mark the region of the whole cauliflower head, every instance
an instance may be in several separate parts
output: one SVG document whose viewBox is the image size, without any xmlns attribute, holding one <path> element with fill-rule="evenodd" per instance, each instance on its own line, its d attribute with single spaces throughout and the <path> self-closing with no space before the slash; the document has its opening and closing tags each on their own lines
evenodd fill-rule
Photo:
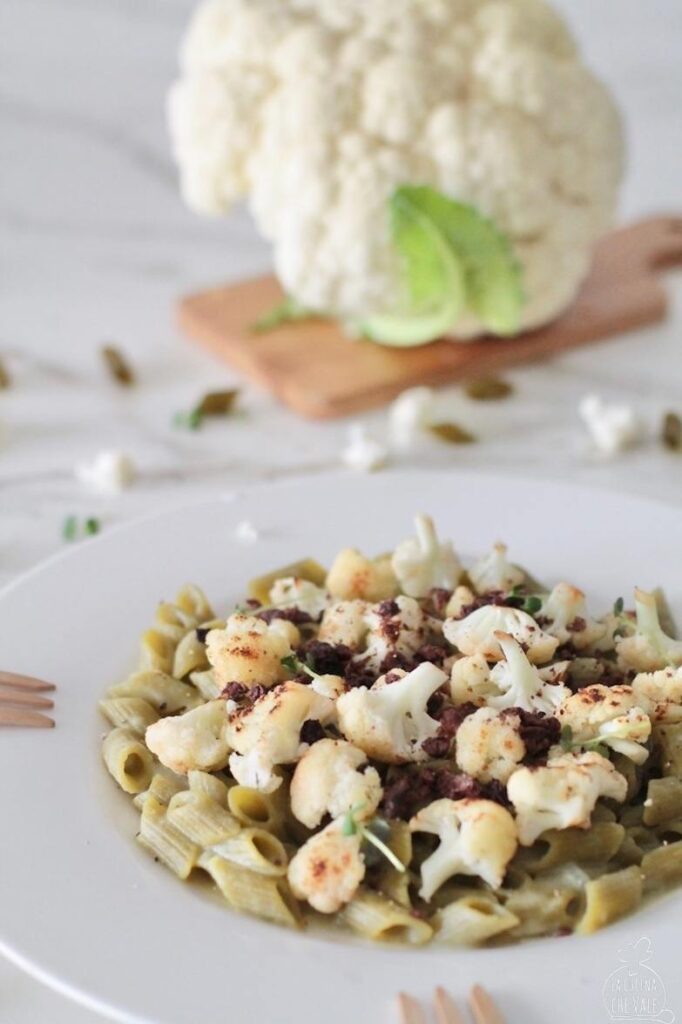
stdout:
<svg viewBox="0 0 682 1024">
<path fill-rule="evenodd" d="M 545 766 L 521 767 L 513 773 L 507 783 L 508 796 L 515 809 L 520 843 L 529 847 L 545 830 L 575 827 L 586 829 L 590 826 L 592 812 L 598 799 L 603 795 L 621 802 L 626 798 L 627 784 L 625 777 L 618 773 L 610 761 L 597 753 L 570 753 L 550 759 Z"/>
<path fill-rule="evenodd" d="M 335 820 L 355 808 L 355 818 L 362 819 L 372 817 L 379 803 L 383 792 L 379 775 L 374 767 L 359 768 L 367 763 L 366 753 L 343 740 L 322 739 L 311 746 L 298 763 L 291 782 L 290 792 L 291 808 L 295 817 L 310 829 L 316 828 L 328 812 Z"/>
<path fill-rule="evenodd" d="M 254 616 L 234 613 L 227 621 L 225 629 L 212 629 L 206 640 L 206 652 L 217 682 L 224 685 L 234 681 L 250 687 L 257 685 L 271 686 L 285 678 L 286 670 L 281 660 L 292 653 L 289 640 L 276 619 L 270 626 Z"/>
<path fill-rule="evenodd" d="M 283 0 L 204 0 L 195 14 L 181 52 L 181 75 L 169 98 L 170 128 L 186 201 L 200 212 L 225 215 L 238 200 L 247 198 L 260 231 L 273 243 L 275 266 L 283 287 L 303 305 L 353 322 L 398 307 L 400 297 L 399 268 L 391 243 L 387 211 L 389 197 L 401 184 L 429 185 L 487 215 L 510 240 L 524 271 L 525 328 L 548 321 L 569 305 L 589 267 L 592 244 L 611 222 L 623 161 L 620 119 L 607 91 L 583 64 L 565 23 L 543 0 Z M 451 327 L 461 337 L 482 332 L 476 317 L 466 314 Z"/>
<path fill-rule="evenodd" d="M 288 867 L 288 880 L 295 898 L 306 900 L 318 912 L 328 914 L 334 913 L 353 898 L 365 874 L 365 863 L 361 848 L 361 836 L 359 832 L 353 835 L 345 835 L 343 829 L 343 818 L 330 823 L 326 828 L 311 837 L 295 854 Z"/>
<path fill-rule="evenodd" d="M 384 763 L 398 763 L 426 760 L 427 756 L 422 746 L 424 741 L 433 737 L 439 729 L 439 723 L 428 714 L 426 706 L 431 695 L 448 680 L 446 674 L 426 661 L 395 682 L 388 683 L 383 676 L 371 688 L 357 687 L 339 697 L 336 703 L 339 727 L 345 737 L 369 756 Z"/>
<path fill-rule="evenodd" d="M 478 876 L 494 889 L 501 886 L 507 866 L 517 849 L 518 841 L 516 826 L 511 814 L 498 803 L 482 799 L 468 799 L 458 800 L 440 799 L 423 808 L 409 823 L 410 830 L 431 833 L 440 837 L 439 847 L 422 863 L 420 896 L 427 901 L 447 879 L 456 874 Z"/>
</svg>

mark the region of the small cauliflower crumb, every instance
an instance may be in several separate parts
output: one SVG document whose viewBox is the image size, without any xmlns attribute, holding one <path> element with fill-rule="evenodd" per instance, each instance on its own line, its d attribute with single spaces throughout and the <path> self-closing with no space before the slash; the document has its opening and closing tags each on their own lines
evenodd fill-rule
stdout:
<svg viewBox="0 0 682 1024">
<path fill-rule="evenodd" d="M 122 452 L 105 450 L 97 454 L 91 462 L 78 464 L 75 469 L 76 479 L 95 493 L 112 496 L 120 493 L 132 484 L 136 475 L 136 467 L 131 458 Z"/>
<path fill-rule="evenodd" d="M 342 461 L 349 468 L 361 472 L 373 472 L 384 467 L 388 459 L 388 452 L 386 446 L 371 436 L 363 424 L 354 424 L 348 430 L 348 443 L 342 452 Z"/>
<path fill-rule="evenodd" d="M 237 526 L 234 531 L 234 539 L 243 544 L 254 544 L 259 540 L 260 536 L 259 532 L 250 520 L 242 520 Z"/>
<path fill-rule="evenodd" d="M 433 390 L 427 387 L 414 387 L 404 391 L 394 400 L 389 409 L 389 433 L 392 444 L 399 449 L 409 449 L 418 438 L 420 434 L 430 423 L 431 411 L 435 397 Z"/>
<path fill-rule="evenodd" d="M 630 406 L 605 403 L 599 395 L 588 395 L 580 402 L 579 413 L 589 432 L 596 449 L 605 456 L 613 456 L 633 446 L 642 438 L 642 425 L 635 411 Z"/>
</svg>

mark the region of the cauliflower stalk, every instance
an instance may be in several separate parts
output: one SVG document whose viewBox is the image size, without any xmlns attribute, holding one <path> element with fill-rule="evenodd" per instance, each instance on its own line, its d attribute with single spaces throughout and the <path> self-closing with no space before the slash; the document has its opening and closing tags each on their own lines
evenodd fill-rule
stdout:
<svg viewBox="0 0 682 1024">
<path fill-rule="evenodd" d="M 440 542 L 432 519 L 425 515 L 420 515 L 415 518 L 416 538 L 409 539 L 397 545 L 392 558 L 392 568 L 403 592 L 411 597 L 420 598 L 426 597 L 432 588 L 454 589 L 462 572 L 461 566 L 450 541 Z"/>
<path fill-rule="evenodd" d="M 439 836 L 439 847 L 422 863 L 420 896 L 427 902 L 447 879 L 457 874 L 478 876 L 494 889 L 501 886 L 507 866 L 516 851 L 518 843 L 516 826 L 510 812 L 498 804 L 484 799 L 468 799 L 458 800 L 440 799 L 423 808 L 410 822 L 410 831 L 426 832 Z"/>
<path fill-rule="evenodd" d="M 461 338 L 514 325 L 531 328 L 554 318 L 569 304 L 589 269 L 593 244 L 611 222 L 623 166 L 620 120 L 608 93 L 584 65 L 564 21 L 544 0 L 483 0 L 479 2 L 403 0 L 204 0 L 197 10 L 182 49 L 182 72 L 169 98 L 169 120 L 185 201 L 201 212 L 220 216 L 246 198 L 262 234 L 273 243 L 275 267 L 282 285 L 298 305 L 354 323 L 403 312 L 406 289 L 409 312 L 420 311 L 420 334 L 450 330 Z M 409 184 L 427 186 L 449 215 L 414 200 Z M 431 273 L 416 283 L 404 268 L 416 250 Z M 412 201 L 408 217 L 392 225 L 398 195 Z M 519 321 L 519 276 L 508 248 L 522 267 L 525 301 Z M 466 303 L 448 300 L 456 285 Z"/>
<path fill-rule="evenodd" d="M 389 684 L 382 678 L 370 689 L 363 687 L 353 689 L 339 697 L 336 703 L 340 731 L 349 741 L 369 756 L 385 763 L 398 763 L 424 760 L 428 757 L 422 748 L 423 742 L 436 734 L 440 724 L 427 713 L 426 706 L 430 697 L 447 679 L 446 674 L 430 663 L 424 663 L 397 681 Z"/>
<path fill-rule="evenodd" d="M 632 669 L 642 672 L 651 672 L 664 669 L 669 666 L 676 667 L 682 666 L 682 641 L 671 638 L 664 632 L 659 620 L 659 612 L 655 594 L 637 588 L 635 592 L 636 612 L 636 629 L 632 635 L 620 638 L 616 643 L 619 665 L 626 670 Z"/>
<path fill-rule="evenodd" d="M 507 783 L 508 796 L 515 809 L 520 843 L 529 847 L 544 832 L 550 829 L 565 829 L 571 827 L 586 829 L 590 827 L 592 813 L 598 799 L 603 796 L 622 802 L 626 798 L 627 780 L 618 773 L 609 760 L 595 752 L 572 753 L 551 758 L 545 766 L 523 767 L 516 770 Z"/>
<path fill-rule="evenodd" d="M 301 728 L 306 720 L 317 720 L 324 724 L 334 717 L 334 702 L 318 693 L 310 686 L 293 681 L 289 681 L 270 690 L 249 708 L 234 711 L 229 715 L 225 732 L 226 738 L 234 752 L 229 757 L 230 772 L 240 784 L 267 793 L 274 792 L 281 784 L 282 778 L 274 772 L 275 766 L 296 762 L 306 749 L 300 738 Z"/>
</svg>

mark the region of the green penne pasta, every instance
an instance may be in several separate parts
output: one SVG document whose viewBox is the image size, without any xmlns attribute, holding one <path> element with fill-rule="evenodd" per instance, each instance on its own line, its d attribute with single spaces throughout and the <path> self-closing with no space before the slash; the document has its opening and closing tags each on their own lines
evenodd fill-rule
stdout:
<svg viewBox="0 0 682 1024">
<path fill-rule="evenodd" d="M 157 721 L 159 717 L 158 711 L 148 702 L 143 699 L 134 697 L 107 698 L 99 702 L 100 710 L 110 723 L 116 727 L 129 729 L 138 735 L 143 737 L 148 726 Z"/>
<path fill-rule="evenodd" d="M 682 841 L 677 841 L 657 848 L 647 853 L 642 859 L 641 868 L 645 891 L 654 890 L 673 887 L 682 883 Z"/>
<path fill-rule="evenodd" d="M 178 609 L 198 622 L 204 624 L 214 619 L 215 614 L 205 594 L 201 588 L 193 584 L 186 584 L 179 592 L 176 597 L 175 603 Z"/>
<path fill-rule="evenodd" d="M 437 936 L 439 940 L 452 945 L 473 946 L 479 945 L 518 926 L 521 921 L 508 908 L 500 904 L 494 897 L 475 892 L 470 895 L 462 897 L 442 909 L 438 915 L 438 927 Z"/>
<path fill-rule="evenodd" d="M 639 867 L 634 866 L 590 880 L 585 887 L 586 904 L 584 913 L 576 929 L 583 934 L 590 934 L 633 911 L 641 902 L 643 889 L 642 882 L 642 873 Z"/>
<path fill-rule="evenodd" d="M 237 911 L 248 913 L 272 922 L 299 929 L 303 922 L 299 907 L 283 879 L 256 873 L 230 862 L 215 854 L 206 854 L 201 859 L 201 865 L 211 876 L 230 906 Z"/>
<path fill-rule="evenodd" d="M 198 863 L 201 852 L 200 847 L 185 836 L 168 820 L 166 807 L 153 797 L 148 797 L 143 806 L 138 841 L 182 880 L 186 880 Z"/>
<path fill-rule="evenodd" d="M 382 941 L 400 941 L 412 945 L 420 945 L 430 941 L 433 935 L 433 929 L 430 924 L 413 916 L 409 911 L 381 895 L 368 889 L 361 888 L 355 896 L 340 913 L 340 918 L 355 931 L 367 938 Z"/>
<path fill-rule="evenodd" d="M 648 826 L 653 826 L 682 817 L 682 780 L 674 776 L 669 776 L 664 778 L 650 780 L 647 790 L 647 797 L 644 804 L 643 821 Z"/>
<path fill-rule="evenodd" d="M 223 808 L 227 808 L 228 804 L 228 796 L 229 788 L 223 780 L 212 774 L 203 771 L 195 770 L 190 770 L 187 777 L 189 788 L 193 793 L 203 794 L 209 797 L 216 802 Z"/>
<path fill-rule="evenodd" d="M 653 729 L 654 742 L 658 749 L 661 769 L 664 776 L 674 776 L 682 779 L 682 723 L 679 724 L 659 725 Z"/>
<path fill-rule="evenodd" d="M 246 827 L 233 836 L 212 845 L 214 852 L 226 860 L 260 874 L 272 876 L 282 876 L 286 874 L 288 856 L 282 842 L 264 828 Z"/>
<path fill-rule="evenodd" d="M 125 728 L 115 728 L 106 735 L 102 749 L 103 758 L 109 772 L 124 792 L 137 795 L 147 789 L 153 774 L 153 758 L 151 754 L 133 731 Z"/>
<path fill-rule="evenodd" d="M 162 715 L 173 714 L 196 707 L 203 702 L 200 695 L 194 687 L 160 671 L 146 671 L 133 674 L 127 679 L 111 688 L 108 693 L 109 698 L 132 697 L 144 700 Z"/>
<path fill-rule="evenodd" d="M 155 773 L 150 783 L 149 788 L 135 797 L 134 802 L 135 806 L 141 809 L 148 796 L 152 797 L 158 802 L 166 807 L 175 794 L 182 791 L 186 788 L 184 781 L 178 776 L 172 776 L 161 773 Z"/>
<path fill-rule="evenodd" d="M 205 794 L 191 791 L 184 791 L 173 796 L 169 803 L 167 813 L 169 822 L 188 838 L 203 848 L 212 847 L 236 836 L 240 829 L 240 823 L 225 808 Z"/>
<path fill-rule="evenodd" d="M 142 636 L 140 643 L 139 672 L 159 671 L 169 676 L 172 672 L 174 653 L 178 642 L 155 629 L 149 629 Z"/>
<path fill-rule="evenodd" d="M 184 679 L 192 673 L 208 671 L 209 667 L 205 645 L 198 640 L 195 630 L 190 630 L 179 642 L 174 653 L 172 675 L 177 679 Z"/>
</svg>

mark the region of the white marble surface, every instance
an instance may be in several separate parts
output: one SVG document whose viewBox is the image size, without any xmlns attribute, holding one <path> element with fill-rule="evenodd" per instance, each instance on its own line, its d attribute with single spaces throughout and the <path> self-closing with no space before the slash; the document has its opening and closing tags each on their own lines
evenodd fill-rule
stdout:
<svg viewBox="0 0 682 1024">
<path fill-rule="evenodd" d="M 231 373 L 185 343 L 173 326 L 173 300 L 186 289 L 224 278 L 245 275 L 268 266 L 268 253 L 242 212 L 223 224 L 203 222 L 184 210 L 178 198 L 163 122 L 163 96 L 174 72 L 177 41 L 191 4 L 185 0 L 2 0 L 0 22 L 0 352 L 12 370 L 14 387 L 0 395 L 0 584 L 59 549 L 61 524 L 67 513 L 98 515 L 105 528 L 139 514 L 264 479 L 318 471 L 337 463 L 347 424 L 303 424 L 263 395 L 246 391 L 243 419 L 211 424 L 195 435 L 170 428 L 172 413 L 187 408 L 207 389 L 230 384 Z M 667 324 L 509 375 L 517 389 L 513 400 L 492 407 L 471 404 L 454 389 L 441 395 L 444 414 L 469 422 L 482 443 L 465 449 L 432 447 L 418 458 L 443 467 L 469 466 L 568 479 L 682 502 L 682 458 L 664 452 L 654 440 L 609 463 L 589 453 L 576 411 L 579 398 L 590 389 L 634 404 L 655 431 L 663 409 L 682 408 L 682 280 L 678 271 L 668 279 L 674 308 Z M 682 5 L 668 0 L 561 0 L 594 63 L 614 87 L 627 114 L 631 166 L 623 198 L 623 217 L 680 208 L 682 133 L 680 117 Z M 86 1024 L 93 1015 L 48 992 L 9 966 L 0 963 L 0 1019 L 8 1024 Z M 73 479 L 73 465 L 104 447 L 124 448 L 141 466 L 139 484 L 120 497 L 107 500 L 91 496 Z M 140 385 L 129 394 L 113 387 L 102 373 L 96 350 L 107 339 L 127 350 L 139 374 Z M 382 414 L 366 417 L 378 434 L 385 428 Z"/>
</svg>

